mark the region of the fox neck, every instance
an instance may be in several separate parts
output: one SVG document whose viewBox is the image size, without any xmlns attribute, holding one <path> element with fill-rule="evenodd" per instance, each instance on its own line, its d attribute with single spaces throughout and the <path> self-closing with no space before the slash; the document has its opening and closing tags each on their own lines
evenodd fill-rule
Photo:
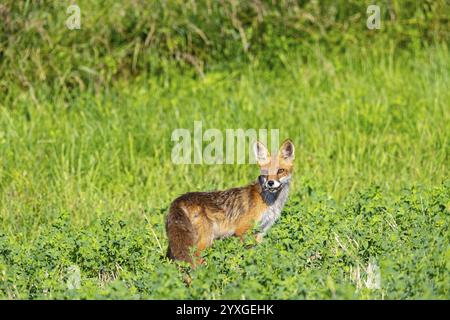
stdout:
<svg viewBox="0 0 450 320">
<path fill-rule="evenodd" d="M 263 200 L 267 205 L 267 209 L 262 214 L 260 219 L 259 224 L 260 233 L 264 235 L 271 227 L 279 217 L 288 197 L 289 189 L 289 181 L 283 185 L 278 192 L 274 193 L 264 190 L 261 185 L 261 196 Z"/>
<path fill-rule="evenodd" d="M 265 189 L 260 184 L 260 193 L 263 200 L 268 206 L 281 206 L 281 210 L 287 199 L 289 191 L 290 184 L 289 180 L 279 188 L 281 189 L 276 192 L 271 192 L 267 190 L 263 190 Z"/>
</svg>

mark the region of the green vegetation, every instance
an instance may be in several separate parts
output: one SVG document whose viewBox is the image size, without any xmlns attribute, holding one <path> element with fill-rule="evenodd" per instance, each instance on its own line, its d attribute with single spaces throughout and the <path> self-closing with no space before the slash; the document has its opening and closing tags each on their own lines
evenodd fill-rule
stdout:
<svg viewBox="0 0 450 320">
<path fill-rule="evenodd" d="M 403 190 L 390 201 L 376 187 L 353 194 L 341 204 L 307 186 L 292 197 L 280 220 L 262 244 L 245 249 L 237 237 L 218 242 L 206 252 L 208 264 L 192 271 L 189 267 L 178 267 L 164 259 L 163 210 L 149 209 L 141 213 L 148 218 L 144 223 L 128 222 L 128 215 L 118 212 L 106 212 L 101 221 L 86 227 L 75 226 L 69 214 L 65 214 L 51 223 L 39 228 L 39 233 L 33 241 L 26 241 L 22 235 L 0 237 L 0 289 L 4 298 L 88 298 L 215 299 L 219 298 L 242 299 L 349 299 L 409 299 L 448 298 L 450 253 L 448 242 L 450 183 L 428 190 L 415 189 Z M 244 246 L 254 244 L 250 238 Z"/>
<path fill-rule="evenodd" d="M 64 2 L 12 1 L 0 6 L 0 15 L 4 20 L 0 34 L 0 297 L 8 299 L 49 298 L 189 298 L 285 299 L 356 298 L 395 299 L 450 298 L 450 249 L 449 242 L 450 204 L 450 65 L 448 8 L 445 1 L 392 1 L 382 6 L 383 29 L 371 32 L 365 28 L 366 6 L 354 0 L 340 3 L 249 1 L 248 5 L 236 4 L 234 19 L 232 1 L 191 1 L 185 8 L 178 2 L 157 1 L 146 11 L 144 2 L 132 1 L 122 6 L 80 0 L 83 29 L 71 31 L 63 27 L 66 16 Z M 203 128 L 279 128 L 281 139 L 292 137 L 297 148 L 293 186 L 286 209 L 263 243 L 251 248 L 252 238 L 242 245 L 235 237 L 219 241 L 204 253 L 207 265 L 194 270 L 167 261 L 164 257 L 167 241 L 164 231 L 164 217 L 171 200 L 187 191 L 220 189 L 247 184 L 259 175 L 255 165 L 174 165 L 171 161 L 171 132 L 178 128 L 192 129 L 195 120 L 203 121 Z M 265 15 L 258 19 L 256 3 L 264 8 Z M 250 45 L 244 51 L 243 36 Z"/>
<path fill-rule="evenodd" d="M 70 15 L 65 10 L 74 1 L 28 0 L 23 1 L 7 0 L 0 3 L 0 60 L 0 88 L 7 91 L 13 83 L 27 89 L 34 88 L 36 83 L 45 82 L 54 84 L 65 92 L 73 88 L 84 89 L 88 86 L 106 87 L 117 77 L 130 79 L 144 72 L 150 76 L 168 72 L 175 66 L 180 70 L 192 70 L 201 75 L 210 70 L 227 67 L 230 63 L 244 64 L 255 60 L 265 65 L 278 65 L 286 62 L 286 55 L 294 49 L 306 57 L 311 54 L 310 45 L 320 44 L 326 51 L 341 52 L 349 47 L 384 48 L 388 42 L 395 47 L 418 48 L 422 43 L 445 42 L 450 38 L 449 2 L 444 0 L 385 0 L 376 2 L 380 7 L 382 28 L 374 32 L 366 27 L 367 7 L 375 2 L 368 0 L 323 0 L 319 1 L 281 0 L 250 0 L 246 1 L 228 0 L 168 0 L 146 1 L 81 0 L 75 1 L 81 11 L 81 30 L 69 31 L 64 24 Z"/>
</svg>

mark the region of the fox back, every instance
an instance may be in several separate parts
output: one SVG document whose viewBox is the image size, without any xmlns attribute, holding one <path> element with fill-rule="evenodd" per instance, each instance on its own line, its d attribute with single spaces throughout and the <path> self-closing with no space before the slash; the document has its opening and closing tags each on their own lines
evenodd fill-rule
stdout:
<svg viewBox="0 0 450 320">
<path fill-rule="evenodd" d="M 200 258 L 201 251 L 212 244 L 215 239 L 231 236 L 239 236 L 242 240 L 244 236 L 256 223 L 258 226 L 257 241 L 260 242 L 264 236 L 280 215 L 289 193 L 289 185 L 293 170 L 294 148 L 292 141 L 288 139 L 282 144 L 278 155 L 272 157 L 266 147 L 260 142 L 255 143 L 254 148 L 255 157 L 260 168 L 260 174 L 257 181 L 247 186 L 220 191 L 206 192 L 193 192 L 184 194 L 173 201 L 169 209 L 169 213 L 166 220 L 166 230 L 169 242 L 167 256 L 172 259 L 187 261 L 194 266 L 198 262 L 203 262 Z M 195 262 L 193 257 L 198 257 Z"/>
</svg>

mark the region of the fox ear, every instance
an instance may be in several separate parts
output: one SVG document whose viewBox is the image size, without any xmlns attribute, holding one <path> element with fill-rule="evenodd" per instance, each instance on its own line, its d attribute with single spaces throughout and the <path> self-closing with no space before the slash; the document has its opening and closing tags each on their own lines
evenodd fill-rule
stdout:
<svg viewBox="0 0 450 320">
<path fill-rule="evenodd" d="M 270 155 L 266 147 L 261 142 L 257 141 L 254 144 L 254 152 L 256 161 L 261 165 L 265 164 L 269 162 Z"/>
<path fill-rule="evenodd" d="M 295 157 L 294 152 L 295 154 L 295 149 L 292 140 L 288 139 L 282 143 L 282 144 L 280 148 L 279 155 L 281 158 L 287 161 L 293 161 Z"/>
</svg>

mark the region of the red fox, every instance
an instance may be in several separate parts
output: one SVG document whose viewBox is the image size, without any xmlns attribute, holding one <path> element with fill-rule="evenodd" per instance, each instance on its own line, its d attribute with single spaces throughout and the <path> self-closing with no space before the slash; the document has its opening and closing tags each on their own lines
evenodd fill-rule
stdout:
<svg viewBox="0 0 450 320">
<path fill-rule="evenodd" d="M 169 209 L 169 213 L 166 220 L 166 228 L 169 244 L 167 252 L 168 259 L 179 260 L 188 262 L 194 267 L 199 263 L 204 263 L 200 256 L 203 250 L 212 244 L 213 240 L 234 235 L 243 239 L 245 233 L 257 223 L 259 231 L 256 236 L 257 243 L 261 242 L 264 236 L 280 215 L 288 196 L 290 180 L 292 175 L 294 155 L 294 146 L 292 140 L 288 139 L 282 143 L 278 155 L 272 157 L 265 146 L 259 142 L 254 143 L 254 151 L 256 160 L 260 168 L 260 175 L 257 181 L 245 187 L 234 188 L 223 191 L 203 192 L 192 192 L 182 195 L 173 201 Z M 195 248 L 195 260 L 192 254 L 193 248 Z"/>
</svg>

